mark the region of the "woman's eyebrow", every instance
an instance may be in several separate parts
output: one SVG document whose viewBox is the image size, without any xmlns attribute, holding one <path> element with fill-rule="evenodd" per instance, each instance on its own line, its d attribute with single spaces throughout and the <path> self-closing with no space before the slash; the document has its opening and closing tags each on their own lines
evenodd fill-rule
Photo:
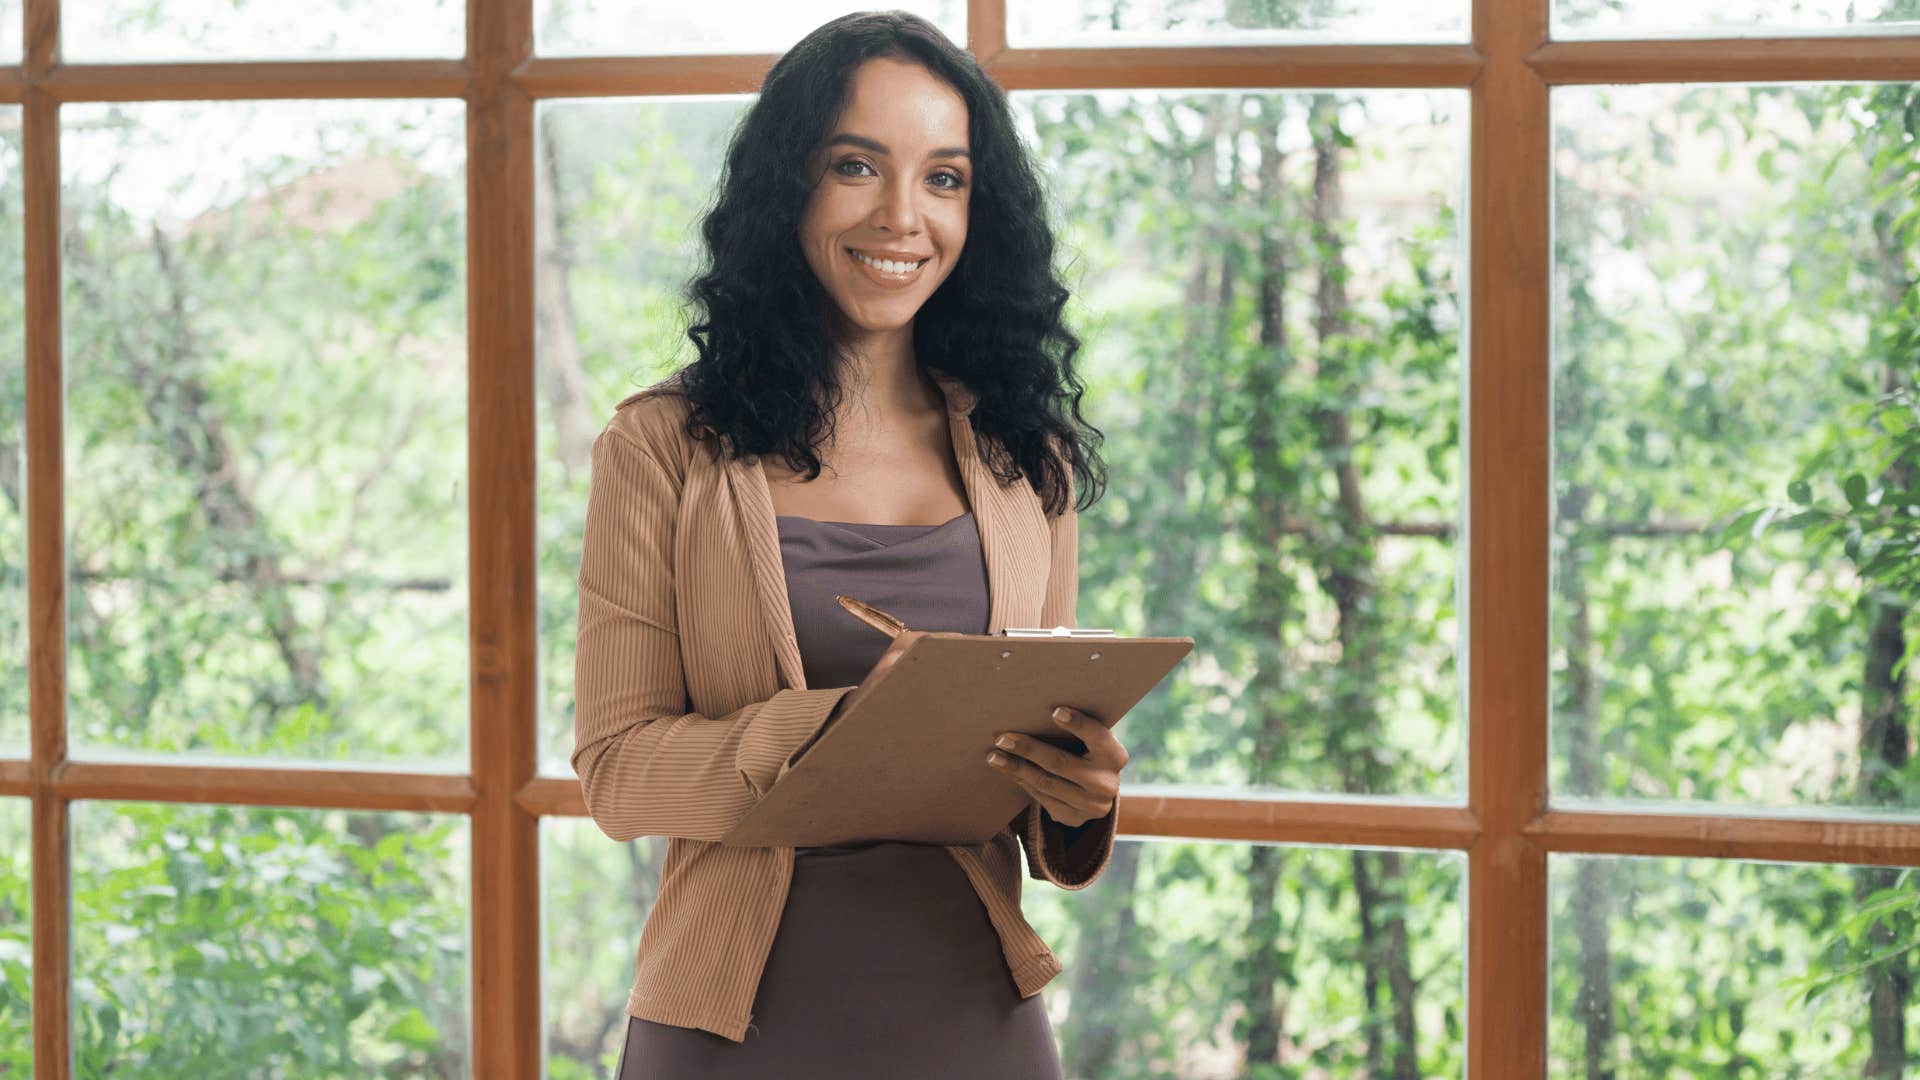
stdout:
<svg viewBox="0 0 1920 1080">
<path fill-rule="evenodd" d="M 832 146 L 842 144 L 848 144 L 883 155 L 890 155 L 890 149 L 877 141 L 860 135 L 849 133 L 839 133 L 830 138 L 827 145 Z M 944 147 L 932 151 L 928 156 L 933 158 L 948 157 L 964 157 L 970 159 L 970 153 L 966 147 Z"/>
</svg>

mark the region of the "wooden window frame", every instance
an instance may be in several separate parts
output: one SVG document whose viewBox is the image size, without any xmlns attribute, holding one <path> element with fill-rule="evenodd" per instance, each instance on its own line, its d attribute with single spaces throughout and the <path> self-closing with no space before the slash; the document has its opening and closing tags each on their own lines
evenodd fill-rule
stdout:
<svg viewBox="0 0 1920 1080">
<path fill-rule="evenodd" d="M 585 816 L 577 781 L 538 776 L 536 740 L 534 329 L 534 102 L 539 99 L 754 91 L 773 55 L 556 58 L 532 57 L 532 0 L 469 0 L 465 60 L 105 64 L 58 64 L 59 0 L 25 0 L 23 64 L 0 67 L 0 103 L 23 105 L 31 757 L 0 762 L 0 795 L 31 798 L 35 1076 L 71 1077 L 69 807 L 76 798 L 460 813 L 471 816 L 472 1010 L 475 1075 L 534 1079 L 541 1074 L 541 970 L 538 828 L 542 816 Z M 467 103 L 471 705 L 470 772 L 461 774 L 70 762 L 67 743 L 58 105 L 69 101 L 370 98 L 459 98 Z M 1920 79 L 1920 35 L 1549 42 L 1549 0 L 1473 0 L 1471 44 L 1019 49 L 1006 47 L 1005 0 L 968 0 L 968 46 L 1008 90 L 1135 88 L 1465 88 L 1471 93 L 1468 390 L 1467 800 L 1460 802 L 1129 794 L 1125 835 L 1464 851 L 1468 855 L 1467 1070 L 1472 1079 L 1543 1076 L 1547 1062 L 1548 855 L 1567 852 L 1920 866 L 1920 820 L 1828 812 L 1638 811 L 1628 805 L 1548 806 L 1550 87 L 1560 84 Z"/>
</svg>

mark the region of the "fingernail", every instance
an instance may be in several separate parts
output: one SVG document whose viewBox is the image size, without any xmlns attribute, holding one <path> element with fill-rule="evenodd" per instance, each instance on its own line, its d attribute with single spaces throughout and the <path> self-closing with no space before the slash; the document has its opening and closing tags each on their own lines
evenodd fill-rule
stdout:
<svg viewBox="0 0 1920 1080">
<path fill-rule="evenodd" d="M 988 763 L 998 765 L 1004 761 L 1004 756 L 995 752 L 988 754 Z"/>
<path fill-rule="evenodd" d="M 1065 724 L 1069 722 L 1069 716 L 1067 710 L 1063 707 L 1053 709 L 1052 716 L 1057 723 Z"/>
<path fill-rule="evenodd" d="M 1010 749 L 1014 746 L 1011 736 L 1003 735 L 996 739 L 996 745 L 1003 748 Z"/>
</svg>

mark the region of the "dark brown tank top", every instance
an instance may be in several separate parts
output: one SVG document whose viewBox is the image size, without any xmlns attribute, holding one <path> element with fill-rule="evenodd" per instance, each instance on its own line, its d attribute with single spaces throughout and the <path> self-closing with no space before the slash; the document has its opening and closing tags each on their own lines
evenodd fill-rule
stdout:
<svg viewBox="0 0 1920 1080">
<path fill-rule="evenodd" d="M 798 516 L 777 516 L 783 566 L 792 617 L 808 689 L 857 685 L 890 643 L 886 635 L 855 618 L 833 599 L 836 593 L 852 596 L 899 617 L 912 629 L 985 633 L 988 622 L 988 596 L 985 561 L 973 514 L 969 510 L 939 525 L 895 525 L 820 521 Z"/>
</svg>

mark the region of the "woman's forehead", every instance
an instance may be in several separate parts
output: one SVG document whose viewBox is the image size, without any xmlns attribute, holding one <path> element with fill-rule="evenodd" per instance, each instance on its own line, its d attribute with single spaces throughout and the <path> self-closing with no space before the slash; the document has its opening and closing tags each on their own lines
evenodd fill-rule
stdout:
<svg viewBox="0 0 1920 1080">
<path fill-rule="evenodd" d="M 874 58 L 861 65 L 850 80 L 847 97 L 833 134 L 855 134 L 882 147 L 875 152 L 923 154 L 935 149 L 955 147 L 967 149 L 968 114 L 964 100 L 952 87 L 920 65 L 890 58 Z"/>
</svg>

